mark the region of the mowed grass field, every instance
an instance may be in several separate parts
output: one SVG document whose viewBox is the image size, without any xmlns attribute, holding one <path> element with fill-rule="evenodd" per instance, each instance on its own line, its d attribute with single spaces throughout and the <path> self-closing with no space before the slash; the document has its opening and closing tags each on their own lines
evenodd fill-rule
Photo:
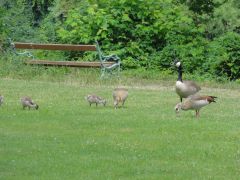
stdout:
<svg viewBox="0 0 240 180">
<path fill-rule="evenodd" d="M 175 117 L 174 106 L 179 100 L 174 91 L 174 86 L 165 87 L 160 85 L 153 86 L 129 87 L 129 97 L 126 102 L 126 107 L 118 109 L 113 109 L 112 91 L 115 86 L 110 85 L 84 86 L 74 83 L 17 80 L 9 79 L 0 79 L 0 93 L 4 95 L 6 101 L 0 108 L 0 179 L 108 179 L 230 179 L 240 179 L 240 90 L 206 88 L 202 87 L 201 94 L 213 95 L 218 96 L 217 102 L 203 108 L 200 112 L 200 118 L 196 120 L 194 111 L 181 112 L 180 117 Z M 94 93 L 106 98 L 108 102 L 106 107 L 101 106 L 97 107 L 90 107 L 83 97 L 90 93 Z M 23 110 L 19 102 L 20 96 L 30 95 L 40 106 L 39 110 Z"/>
</svg>

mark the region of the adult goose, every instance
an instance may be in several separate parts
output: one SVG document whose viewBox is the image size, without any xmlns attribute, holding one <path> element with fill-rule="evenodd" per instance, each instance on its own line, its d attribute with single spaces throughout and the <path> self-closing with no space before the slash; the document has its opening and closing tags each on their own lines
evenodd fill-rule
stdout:
<svg viewBox="0 0 240 180">
<path fill-rule="evenodd" d="M 183 98 L 187 98 L 188 96 L 193 95 L 202 89 L 194 82 L 192 81 L 183 81 L 182 78 L 182 65 L 180 61 L 178 60 L 176 60 L 174 64 L 175 64 L 175 65 L 178 69 L 178 78 L 176 82 L 175 88 L 176 92 L 179 95 L 181 103 Z"/>
<path fill-rule="evenodd" d="M 215 100 L 216 96 L 204 96 L 196 95 L 192 95 L 188 97 L 184 102 L 180 103 L 179 103 L 175 106 L 175 110 L 177 114 L 181 111 L 179 110 L 185 110 L 183 111 L 190 110 L 195 110 L 196 112 L 196 117 L 199 117 L 200 114 L 199 113 L 201 108 L 213 102 L 217 102 Z"/>
</svg>

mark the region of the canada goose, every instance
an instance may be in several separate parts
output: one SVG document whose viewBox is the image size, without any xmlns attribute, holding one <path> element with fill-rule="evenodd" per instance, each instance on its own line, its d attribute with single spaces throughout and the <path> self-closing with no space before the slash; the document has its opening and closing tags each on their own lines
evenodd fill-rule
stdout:
<svg viewBox="0 0 240 180">
<path fill-rule="evenodd" d="M 4 101 L 4 96 L 0 95 L 0 107 L 3 103 Z"/>
<path fill-rule="evenodd" d="M 91 104 L 95 103 L 97 107 L 98 104 L 103 104 L 105 107 L 106 103 L 106 100 L 98 96 L 94 95 L 89 95 L 84 98 L 89 102 L 89 103 L 91 107 Z"/>
<path fill-rule="evenodd" d="M 124 88 L 115 88 L 113 92 L 114 105 L 115 109 L 117 108 L 120 102 L 122 103 L 122 107 L 123 107 L 126 100 L 128 96 L 128 90 Z"/>
<path fill-rule="evenodd" d="M 38 110 L 39 106 L 35 103 L 34 103 L 30 97 L 22 97 L 20 100 L 24 110 L 27 106 L 29 108 L 27 109 L 34 108 L 37 110 Z"/>
<path fill-rule="evenodd" d="M 217 102 L 215 100 L 216 96 L 204 96 L 196 95 L 192 95 L 190 96 L 183 102 L 179 103 L 175 106 L 175 110 L 177 114 L 178 114 L 180 110 L 195 110 L 196 112 L 196 117 L 199 117 L 199 112 L 201 108 L 213 102 Z"/>
<path fill-rule="evenodd" d="M 175 88 L 176 92 L 179 95 L 181 103 L 183 98 L 187 98 L 188 96 L 193 95 L 202 89 L 194 82 L 192 81 L 183 81 L 182 78 L 182 65 L 180 61 L 176 59 L 175 64 L 178 69 L 178 78 L 176 82 Z"/>
</svg>

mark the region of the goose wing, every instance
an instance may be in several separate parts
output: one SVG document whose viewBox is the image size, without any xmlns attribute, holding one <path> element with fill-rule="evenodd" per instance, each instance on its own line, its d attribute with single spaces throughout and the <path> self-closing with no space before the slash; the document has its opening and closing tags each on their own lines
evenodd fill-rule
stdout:
<svg viewBox="0 0 240 180">
<path fill-rule="evenodd" d="M 185 84 L 192 89 L 193 89 L 197 92 L 201 90 L 200 86 L 198 85 L 193 81 L 183 81 L 184 83 Z"/>
<path fill-rule="evenodd" d="M 35 105 L 35 104 L 30 97 L 25 97 L 22 99 L 25 103 L 29 103 L 31 105 Z"/>
<path fill-rule="evenodd" d="M 214 102 L 216 102 L 215 99 L 216 98 L 218 97 L 214 96 L 203 96 L 197 95 L 193 95 L 188 98 L 191 100 L 196 101 L 205 100 L 209 102 L 209 103 Z"/>
</svg>

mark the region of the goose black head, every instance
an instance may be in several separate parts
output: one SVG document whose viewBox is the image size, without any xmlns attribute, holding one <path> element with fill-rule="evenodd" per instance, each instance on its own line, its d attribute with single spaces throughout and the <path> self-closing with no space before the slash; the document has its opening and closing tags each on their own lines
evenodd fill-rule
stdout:
<svg viewBox="0 0 240 180">
<path fill-rule="evenodd" d="M 176 57 L 172 63 L 171 62 L 172 67 L 179 67 L 181 65 L 181 61 L 177 58 Z"/>
<path fill-rule="evenodd" d="M 181 66 L 181 62 L 177 57 L 174 61 L 174 65 L 177 67 L 180 67 Z"/>
</svg>

